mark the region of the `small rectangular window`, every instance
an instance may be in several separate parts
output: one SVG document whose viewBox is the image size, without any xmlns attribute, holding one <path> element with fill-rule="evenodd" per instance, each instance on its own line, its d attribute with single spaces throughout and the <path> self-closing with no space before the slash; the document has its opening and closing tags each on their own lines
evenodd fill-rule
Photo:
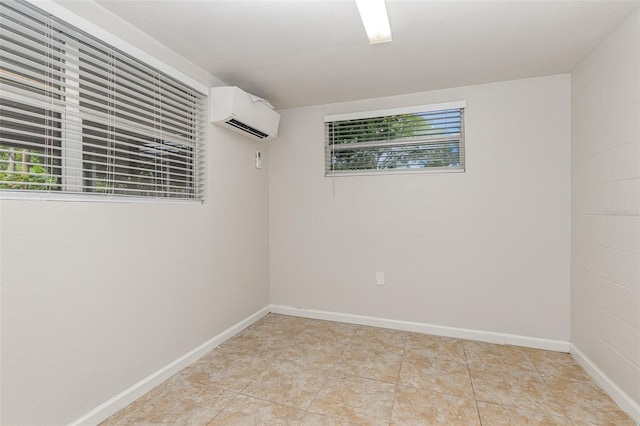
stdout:
<svg viewBox="0 0 640 426">
<path fill-rule="evenodd" d="M 166 74 L 21 0 L 0 1 L 0 190 L 89 194 L 106 196 L 166 198 L 202 200 L 204 195 L 204 156 L 206 96 Z"/>
<path fill-rule="evenodd" d="M 46 109 L 19 103 L 0 98 L 0 189 L 11 190 L 26 190 L 59 191 L 61 187 L 61 129 L 60 114 Z"/>
<path fill-rule="evenodd" d="M 330 116 L 325 116 L 325 176 L 352 174 L 429 171 L 456 171 L 463 172 L 465 168 L 464 141 L 464 102 L 452 103 Z"/>
</svg>

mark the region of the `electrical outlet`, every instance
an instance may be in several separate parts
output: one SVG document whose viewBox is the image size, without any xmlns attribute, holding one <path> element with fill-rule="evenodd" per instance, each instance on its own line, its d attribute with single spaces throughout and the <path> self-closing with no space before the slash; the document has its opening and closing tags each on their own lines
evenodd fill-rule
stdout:
<svg viewBox="0 0 640 426">
<path fill-rule="evenodd" d="M 384 272 L 376 272 L 376 283 L 378 286 L 382 286 L 385 285 L 385 279 Z"/>
</svg>

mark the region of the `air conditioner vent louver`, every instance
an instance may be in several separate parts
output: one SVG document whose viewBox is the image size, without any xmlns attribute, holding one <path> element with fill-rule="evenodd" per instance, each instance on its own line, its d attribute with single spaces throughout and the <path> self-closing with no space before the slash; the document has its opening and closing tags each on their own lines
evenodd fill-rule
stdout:
<svg viewBox="0 0 640 426">
<path fill-rule="evenodd" d="M 210 103 L 210 121 L 215 124 L 254 140 L 259 141 L 267 141 L 273 139 L 277 136 L 280 117 L 278 113 L 273 110 L 270 104 L 263 99 L 249 94 L 234 86 L 216 87 L 211 89 Z"/>
<path fill-rule="evenodd" d="M 268 135 L 267 134 L 234 119 L 232 119 L 225 122 L 228 124 L 244 131 L 248 132 L 257 137 L 261 139 L 268 137 Z"/>
</svg>

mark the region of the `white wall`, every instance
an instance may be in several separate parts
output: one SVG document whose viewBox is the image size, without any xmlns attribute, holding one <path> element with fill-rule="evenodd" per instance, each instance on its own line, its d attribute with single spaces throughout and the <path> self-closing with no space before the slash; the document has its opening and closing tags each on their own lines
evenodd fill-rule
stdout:
<svg viewBox="0 0 640 426">
<path fill-rule="evenodd" d="M 573 71 L 572 78 L 572 258 L 571 279 L 572 313 L 572 343 L 592 361 L 636 403 L 640 405 L 640 12 L 636 11 Z"/>
<path fill-rule="evenodd" d="M 65 424 L 83 415 L 152 373 L 268 304 L 268 155 L 263 156 L 263 170 L 256 170 L 253 164 L 254 150 L 267 148 L 212 125 L 209 129 L 207 199 L 205 205 L 47 202 L 0 200 L 1 359 L 2 386 L 1 424 Z M 210 77 L 103 10 L 100 23 L 114 33 L 126 34 L 127 40 L 206 85 Z M 90 17 L 88 6 L 76 2 L 77 12 Z"/>
<path fill-rule="evenodd" d="M 282 111 L 281 132 L 270 148 L 270 283 L 272 304 L 315 309 L 569 341 L 570 177 L 570 75 L 553 76 Z M 332 179 L 324 177 L 323 115 L 451 101 L 467 100 L 466 131 L 467 171 L 463 174 L 436 174 L 345 177 L 335 178 L 335 196 L 332 196 Z M 385 271 L 388 285 L 379 287 L 375 284 L 375 271 Z"/>
</svg>

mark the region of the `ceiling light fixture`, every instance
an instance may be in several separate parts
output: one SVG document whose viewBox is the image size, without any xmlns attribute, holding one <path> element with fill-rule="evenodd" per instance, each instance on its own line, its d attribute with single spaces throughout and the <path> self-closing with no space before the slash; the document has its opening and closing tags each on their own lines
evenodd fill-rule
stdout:
<svg viewBox="0 0 640 426">
<path fill-rule="evenodd" d="M 359 13 L 369 39 L 370 44 L 389 42 L 392 40 L 390 24 L 389 22 L 385 0 L 355 0 Z"/>
</svg>

